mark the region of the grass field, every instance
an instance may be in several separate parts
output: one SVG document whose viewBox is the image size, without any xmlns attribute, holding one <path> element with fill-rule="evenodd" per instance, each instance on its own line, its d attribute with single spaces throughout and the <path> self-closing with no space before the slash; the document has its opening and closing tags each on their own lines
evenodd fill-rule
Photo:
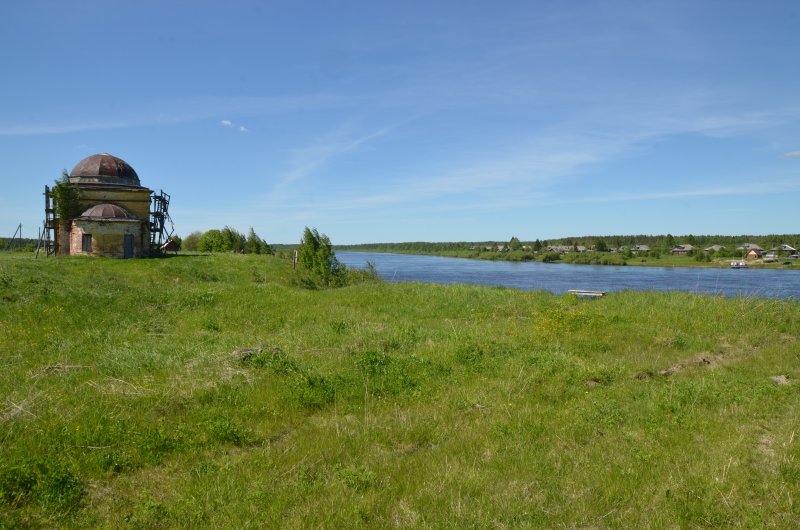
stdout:
<svg viewBox="0 0 800 530">
<path fill-rule="evenodd" d="M 365 283 L 332 290 L 309 290 L 296 286 L 289 263 L 274 257 L 230 255 L 182 256 L 154 260 L 42 259 L 0 256 L 0 527 L 211 528 L 273 527 L 484 528 L 557 527 L 798 527 L 800 510 L 800 303 L 756 298 L 727 299 L 679 293 L 614 293 L 596 301 L 490 287 Z"/>
</svg>

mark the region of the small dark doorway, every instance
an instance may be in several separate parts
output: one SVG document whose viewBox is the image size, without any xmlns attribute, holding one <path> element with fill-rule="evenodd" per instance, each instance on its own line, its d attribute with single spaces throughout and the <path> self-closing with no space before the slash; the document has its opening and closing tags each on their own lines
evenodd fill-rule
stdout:
<svg viewBox="0 0 800 530">
<path fill-rule="evenodd" d="M 123 244 L 123 258 L 133 258 L 133 234 L 125 234 Z"/>
</svg>

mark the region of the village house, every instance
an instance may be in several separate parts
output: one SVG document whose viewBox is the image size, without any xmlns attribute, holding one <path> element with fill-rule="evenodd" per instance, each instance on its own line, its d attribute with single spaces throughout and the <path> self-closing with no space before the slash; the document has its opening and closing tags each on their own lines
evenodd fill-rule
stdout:
<svg viewBox="0 0 800 530">
<path fill-rule="evenodd" d="M 671 251 L 672 255 L 687 255 L 695 250 L 694 246 L 690 244 L 684 244 L 682 245 L 678 245 L 674 247 Z"/>
<path fill-rule="evenodd" d="M 631 251 L 633 254 L 637 254 L 641 252 L 648 252 L 652 249 L 647 245 L 634 245 L 631 247 Z"/>
<path fill-rule="evenodd" d="M 764 249 L 756 244 L 752 243 L 744 243 L 736 249 L 743 251 L 744 257 L 747 259 L 760 259 L 764 254 Z"/>
<path fill-rule="evenodd" d="M 588 251 L 587 247 L 582 245 L 572 245 L 574 246 L 566 245 L 551 245 L 547 247 L 547 252 L 554 252 L 562 254 L 573 252 L 583 253 Z"/>
<path fill-rule="evenodd" d="M 744 243 L 738 247 L 737 246 L 737 250 L 742 250 L 746 252 L 747 251 L 753 249 L 763 253 L 764 251 L 765 250 L 756 244 L 752 243 Z"/>
<path fill-rule="evenodd" d="M 786 244 L 782 244 L 777 247 L 773 247 L 764 257 L 768 259 L 776 259 L 782 256 L 792 259 L 796 259 L 800 258 L 800 253 L 794 248 Z"/>
<path fill-rule="evenodd" d="M 721 245 L 716 244 L 704 249 L 703 250 L 704 254 L 716 253 L 725 248 L 725 247 Z"/>
</svg>

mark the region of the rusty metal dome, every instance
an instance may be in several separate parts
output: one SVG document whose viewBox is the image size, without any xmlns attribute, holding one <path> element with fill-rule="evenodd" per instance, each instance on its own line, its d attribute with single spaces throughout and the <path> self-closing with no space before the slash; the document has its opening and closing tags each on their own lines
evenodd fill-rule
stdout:
<svg viewBox="0 0 800 530">
<path fill-rule="evenodd" d="M 130 214 L 123 208 L 117 205 L 111 204 L 98 204 L 89 208 L 78 217 L 81 219 L 106 220 L 117 219 L 126 220 L 132 218 Z"/>
<path fill-rule="evenodd" d="M 134 169 L 126 161 L 107 153 L 103 153 L 90 156 L 80 161 L 70 172 L 70 182 L 78 184 L 113 184 L 131 186 L 140 186 L 140 180 Z"/>
</svg>

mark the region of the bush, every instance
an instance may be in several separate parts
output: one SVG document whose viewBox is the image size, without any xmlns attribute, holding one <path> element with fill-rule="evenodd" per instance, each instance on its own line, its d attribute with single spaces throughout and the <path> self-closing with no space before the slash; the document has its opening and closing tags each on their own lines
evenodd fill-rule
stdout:
<svg viewBox="0 0 800 530">
<path fill-rule="evenodd" d="M 333 250 L 330 240 L 325 234 L 319 234 L 318 230 L 306 227 L 298 251 L 298 262 L 301 272 L 306 275 L 300 281 L 307 286 L 340 286 L 346 284 L 347 274 L 346 267 L 338 261 Z"/>
<path fill-rule="evenodd" d="M 198 244 L 199 240 L 203 234 L 199 231 L 194 231 L 189 234 L 182 240 L 181 249 L 188 251 L 198 251 Z"/>
<path fill-rule="evenodd" d="M 227 226 L 221 230 L 213 229 L 202 234 L 197 241 L 197 250 L 204 252 L 243 252 L 244 250 L 246 241 L 245 236 L 229 226 Z"/>
</svg>

